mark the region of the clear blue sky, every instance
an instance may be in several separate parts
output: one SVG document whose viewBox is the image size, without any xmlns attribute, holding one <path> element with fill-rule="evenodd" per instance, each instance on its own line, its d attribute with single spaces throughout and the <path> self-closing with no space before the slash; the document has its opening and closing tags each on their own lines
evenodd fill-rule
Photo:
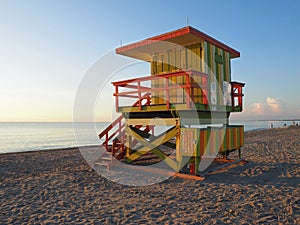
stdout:
<svg viewBox="0 0 300 225">
<path fill-rule="evenodd" d="M 241 58 L 233 60 L 232 69 L 232 75 L 234 80 L 246 82 L 245 111 L 234 118 L 251 119 L 300 117 L 299 89 L 300 85 L 300 68 L 298 64 L 300 60 L 300 1 L 173 1 L 64 1 L 60 0 L 28 1 L 1 0 L 0 6 L 0 121 L 72 121 L 73 102 L 77 88 L 86 71 L 95 60 L 109 51 L 119 46 L 121 40 L 125 44 L 186 26 L 186 19 L 188 15 L 190 25 L 216 38 L 241 52 Z"/>
</svg>

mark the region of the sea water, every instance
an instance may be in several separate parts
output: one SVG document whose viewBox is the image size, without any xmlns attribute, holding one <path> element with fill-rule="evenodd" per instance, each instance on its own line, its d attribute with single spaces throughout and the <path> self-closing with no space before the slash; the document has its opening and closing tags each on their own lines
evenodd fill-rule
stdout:
<svg viewBox="0 0 300 225">
<path fill-rule="evenodd" d="M 70 122 L 17 122 L 0 122 L 0 153 L 30 151 L 63 148 L 81 146 L 98 145 L 102 142 L 98 138 L 98 134 L 110 124 L 105 122 L 93 123 L 77 123 L 73 126 L 74 124 Z M 292 121 L 231 121 L 230 124 L 237 125 L 245 125 L 245 131 L 270 128 L 272 122 L 274 128 L 292 125 Z"/>
<path fill-rule="evenodd" d="M 80 146 L 99 145 L 100 141 L 97 135 L 110 123 L 76 123 L 76 130 L 73 129 L 73 123 L 69 122 L 4 122 L 0 122 L 0 153 L 30 151 L 35 150 L 39 150 L 63 148 Z"/>
</svg>

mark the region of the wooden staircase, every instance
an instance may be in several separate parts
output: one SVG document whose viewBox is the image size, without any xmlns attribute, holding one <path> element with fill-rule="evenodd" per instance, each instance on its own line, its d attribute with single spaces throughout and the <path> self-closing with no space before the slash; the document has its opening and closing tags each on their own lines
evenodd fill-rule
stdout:
<svg viewBox="0 0 300 225">
<path fill-rule="evenodd" d="M 108 170 L 111 168 L 114 159 L 121 160 L 125 156 L 126 152 L 126 148 L 125 144 L 127 140 L 125 126 L 125 118 L 122 114 L 98 135 L 100 139 L 105 138 L 104 142 L 101 144 L 100 148 L 104 148 L 105 152 L 93 163 L 97 166 L 106 166 Z M 140 100 L 134 103 L 133 106 L 146 106 L 151 104 L 151 98 L 150 93 L 146 93 L 141 99 L 146 100 L 144 104 Z M 144 133 L 147 134 L 154 129 L 154 126 L 145 126 L 137 125 L 133 127 L 139 130 Z M 137 141 L 133 141 L 130 145 L 135 146 L 137 143 Z"/>
</svg>

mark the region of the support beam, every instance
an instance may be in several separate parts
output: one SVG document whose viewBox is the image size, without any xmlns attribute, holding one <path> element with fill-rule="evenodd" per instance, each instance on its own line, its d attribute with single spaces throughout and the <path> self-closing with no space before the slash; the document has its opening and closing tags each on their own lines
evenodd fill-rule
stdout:
<svg viewBox="0 0 300 225">
<path fill-rule="evenodd" d="M 158 136 L 155 136 L 143 131 L 142 131 L 135 127 L 132 127 L 131 129 L 138 134 L 144 138 L 146 138 L 150 140 L 151 141 L 155 140 Z M 176 148 L 176 144 L 168 141 L 164 143 L 163 144 L 163 145 L 168 147 L 174 149 Z"/>
<path fill-rule="evenodd" d="M 177 172 L 178 172 L 180 168 L 178 163 L 173 160 L 163 153 L 160 149 L 156 148 L 155 148 L 151 151 L 155 154 L 160 158 L 166 162 L 164 163 L 166 163 L 173 169 Z"/>
<path fill-rule="evenodd" d="M 165 126 L 175 126 L 179 124 L 180 123 L 178 117 L 177 119 L 175 118 L 140 118 L 136 119 L 132 118 L 128 118 L 126 121 L 126 124 L 129 125 L 144 125 L 144 126 L 148 125 Z"/>
<path fill-rule="evenodd" d="M 127 126 L 125 126 L 126 132 L 126 146 L 125 144 L 126 152 L 126 157 L 128 157 L 131 153 L 132 155 L 132 144 L 131 137 L 128 132 Z"/>
<path fill-rule="evenodd" d="M 150 142 L 149 142 L 142 137 L 138 134 L 131 129 L 133 128 L 127 127 L 126 129 L 127 133 L 134 138 L 144 146 L 143 148 L 132 154 L 127 158 L 131 161 L 132 161 L 136 159 L 150 151 L 158 146 L 159 146 L 166 142 L 175 136 L 178 132 L 178 127 L 175 126 L 171 128 L 165 133 L 160 134 L 162 135 L 157 136 L 157 138 Z"/>
<path fill-rule="evenodd" d="M 159 149 L 157 147 L 168 141 L 172 138 L 177 135 L 179 129 L 176 125 L 167 131 L 167 132 L 160 135 L 156 138 L 153 140 L 149 142 L 142 137 L 138 134 L 131 128 L 126 126 L 126 130 L 130 136 L 131 136 L 141 143 L 144 147 L 132 154 L 127 157 L 127 161 L 130 162 L 135 160 L 145 154 L 151 151 L 166 162 L 170 167 L 176 170 L 179 168 L 177 163 L 167 156 Z"/>
</svg>

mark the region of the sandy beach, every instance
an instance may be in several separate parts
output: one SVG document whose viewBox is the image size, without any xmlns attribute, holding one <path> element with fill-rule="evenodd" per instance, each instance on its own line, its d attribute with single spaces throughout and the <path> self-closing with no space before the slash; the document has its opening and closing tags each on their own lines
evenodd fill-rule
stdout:
<svg viewBox="0 0 300 225">
<path fill-rule="evenodd" d="M 242 151 L 243 157 L 249 162 L 244 166 L 235 167 L 227 171 L 207 176 L 204 181 L 188 180 L 173 177 L 161 183 L 143 187 L 134 187 L 124 186 L 110 181 L 100 176 L 85 162 L 77 148 L 61 150 L 55 150 L 5 154 L 0 155 L 0 224 L 284 224 L 300 224 L 300 127 L 289 127 L 247 132 L 245 136 L 245 145 Z"/>
</svg>

